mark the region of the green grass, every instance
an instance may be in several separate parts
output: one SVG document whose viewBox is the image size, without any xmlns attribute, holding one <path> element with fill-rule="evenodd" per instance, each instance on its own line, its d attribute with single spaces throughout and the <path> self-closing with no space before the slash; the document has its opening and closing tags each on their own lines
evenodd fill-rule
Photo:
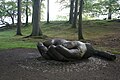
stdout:
<svg viewBox="0 0 120 80">
<path fill-rule="evenodd" d="M 36 38 L 38 39 L 32 38 L 22 38 L 31 34 L 32 29 L 31 25 L 27 27 L 22 27 L 22 32 L 23 36 L 15 36 L 16 32 L 16 28 L 2 31 L 0 31 L 0 50 L 4 49 L 17 48 L 36 48 L 36 43 L 39 41 L 43 41 L 46 39 L 42 39 Z M 102 37 L 105 35 L 115 33 L 115 32 L 120 30 L 120 28 L 118 28 L 118 25 L 120 25 L 120 23 L 115 22 L 113 23 L 114 22 L 100 21 L 83 21 L 83 30 L 84 38 L 88 40 L 91 40 Z M 56 21 L 52 22 L 50 24 L 46 24 L 45 22 L 42 22 L 41 25 L 42 28 L 41 28 L 44 35 L 46 35 L 50 38 L 62 38 L 70 40 L 77 40 L 77 31 L 78 33 L 77 29 L 72 29 L 70 24 L 67 23 L 63 21 L 58 22 Z"/>
<path fill-rule="evenodd" d="M 26 40 L 26 41 L 21 38 L 23 37 L 19 36 L 15 36 L 15 30 L 10 30 L 6 31 L 0 32 L 0 49 L 4 49 L 15 48 L 19 48 L 17 47 L 22 48 L 20 47 L 25 48 L 33 48 L 34 47 L 34 43 Z"/>
</svg>

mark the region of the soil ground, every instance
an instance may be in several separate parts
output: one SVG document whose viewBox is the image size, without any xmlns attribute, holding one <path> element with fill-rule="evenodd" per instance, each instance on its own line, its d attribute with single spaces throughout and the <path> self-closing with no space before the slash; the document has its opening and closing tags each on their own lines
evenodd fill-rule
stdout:
<svg viewBox="0 0 120 80">
<path fill-rule="evenodd" d="M 108 61 L 98 58 L 92 57 L 86 60 L 71 62 L 61 62 L 50 60 L 46 60 L 42 58 L 37 49 L 26 49 L 19 48 L 15 49 L 11 49 L 5 50 L 0 51 L 0 80 L 120 80 L 120 55 L 118 54 L 116 54 L 117 58 L 115 61 Z M 116 34 L 106 35 L 105 37 L 97 39 L 90 42 L 94 45 L 98 45 L 104 47 L 114 48 L 118 51 L 120 51 L 120 37 L 119 33 L 114 33 Z"/>
<path fill-rule="evenodd" d="M 116 55 L 117 57 L 118 58 L 114 61 L 108 61 L 101 59 L 93 57 L 90 58 L 86 60 L 71 62 L 60 62 L 51 60 L 46 60 L 41 57 L 37 49 L 8 49 L 10 50 L 6 50 L 0 51 L 0 80 L 119 80 L 120 78 L 120 55 Z"/>
<path fill-rule="evenodd" d="M 114 49 L 117 51 L 115 52 L 120 52 L 120 32 L 117 32 L 112 34 L 106 35 L 104 35 L 104 37 L 99 38 L 92 40 L 90 40 L 90 42 L 93 46 L 94 45 L 101 47 L 106 47 L 110 50 L 112 51 Z"/>
</svg>

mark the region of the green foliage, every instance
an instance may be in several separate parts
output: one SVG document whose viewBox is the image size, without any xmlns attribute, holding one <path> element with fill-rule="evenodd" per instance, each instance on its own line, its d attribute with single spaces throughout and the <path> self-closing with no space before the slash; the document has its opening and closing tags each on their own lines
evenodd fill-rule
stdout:
<svg viewBox="0 0 120 80">
<path fill-rule="evenodd" d="M 6 0 L 1 0 L 0 3 L 0 17 L 3 21 L 5 17 L 9 17 L 14 18 L 16 15 L 17 17 L 17 0 L 8 0 L 10 1 Z M 25 0 L 22 0 L 22 16 L 24 16 L 26 11 L 26 6 L 28 6 L 28 13 L 29 17 L 31 14 L 31 10 L 32 4 L 31 0 L 28 0 L 28 3 L 27 0 L 23 1 Z"/>
<path fill-rule="evenodd" d="M 93 5 L 93 2 L 94 4 L 95 0 L 84 0 L 84 11 L 82 12 L 86 13 L 90 13 L 92 9 Z"/>
<path fill-rule="evenodd" d="M 0 3 L 0 14 L 1 22 L 4 24 L 5 23 L 4 18 L 9 17 L 11 18 L 12 22 L 13 25 L 14 23 L 14 18 L 17 14 L 17 11 L 16 2 L 12 1 L 14 0 L 9 1 L 5 0 L 2 0 Z"/>
<path fill-rule="evenodd" d="M 28 8 L 28 15 L 31 16 L 32 14 L 31 10 L 32 4 L 32 0 L 22 0 L 22 12 L 23 14 L 21 15 L 25 15 L 26 9 L 27 6 Z"/>
<path fill-rule="evenodd" d="M 93 9 L 92 7 L 93 11 L 94 12 L 96 12 L 93 14 L 97 14 L 101 15 L 99 14 L 103 15 L 107 15 L 108 13 L 108 9 L 111 9 L 112 10 L 112 14 L 115 13 L 117 13 L 120 3 L 119 5 L 118 0 L 98 0 L 97 2 L 93 4 Z"/>
<path fill-rule="evenodd" d="M 0 6 L 1 13 L 3 11 L 4 16 L 3 14 L 3 16 L 7 17 L 5 16 L 10 16 L 10 13 L 12 16 L 13 12 L 16 12 L 17 8 L 16 10 L 17 6 L 16 8 L 16 2 L 12 1 L 4 1 L 6 0 L 0 2 L 1 5 Z M 9 13 L 9 14 L 8 15 L 8 13 Z"/>
<path fill-rule="evenodd" d="M 65 9 L 70 7 L 70 0 L 58 0 L 55 2 L 59 3 L 60 6 L 61 4 L 61 10 Z"/>
</svg>

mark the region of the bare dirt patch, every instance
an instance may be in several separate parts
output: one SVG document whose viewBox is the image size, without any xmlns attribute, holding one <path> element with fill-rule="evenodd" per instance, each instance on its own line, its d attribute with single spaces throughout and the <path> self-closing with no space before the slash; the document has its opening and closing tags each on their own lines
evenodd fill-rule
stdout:
<svg viewBox="0 0 120 80">
<path fill-rule="evenodd" d="M 105 36 L 97 39 L 95 39 L 90 41 L 90 43 L 92 43 L 94 45 L 105 47 L 109 48 L 110 49 L 114 49 L 118 51 L 120 51 L 120 33 L 112 33 L 114 34 L 104 35 Z"/>
<path fill-rule="evenodd" d="M 113 61 L 108 61 L 97 58 L 92 57 L 86 60 L 71 62 L 60 62 L 56 61 L 48 60 L 43 59 L 40 55 L 37 49 L 10 49 L 8 50 L 0 51 L 0 80 L 119 80 L 120 78 L 120 55 L 115 55 L 117 56 L 117 60 Z M 39 59 L 38 61 L 38 57 L 41 57 Z"/>
</svg>

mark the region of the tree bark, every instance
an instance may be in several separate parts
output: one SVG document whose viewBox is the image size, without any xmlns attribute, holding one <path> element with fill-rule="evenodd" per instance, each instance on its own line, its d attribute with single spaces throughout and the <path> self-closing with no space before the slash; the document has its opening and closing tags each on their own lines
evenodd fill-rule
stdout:
<svg viewBox="0 0 120 80">
<path fill-rule="evenodd" d="M 49 23 L 49 0 L 47 0 L 47 23 Z"/>
<path fill-rule="evenodd" d="M 32 18 L 33 22 L 32 20 L 32 27 L 33 25 L 31 36 L 41 36 L 42 34 L 42 32 L 40 28 L 40 14 L 41 6 L 41 2 L 40 1 L 42 0 L 33 0 L 33 14 Z"/>
<path fill-rule="evenodd" d="M 83 39 L 85 38 L 83 38 L 82 27 L 82 17 L 83 5 L 83 0 L 80 0 L 79 15 L 79 21 L 78 25 L 79 23 L 78 28 L 78 40 Z"/>
<path fill-rule="evenodd" d="M 18 13 L 17 26 L 17 31 L 16 35 L 22 35 L 21 32 L 21 0 L 18 0 Z"/>
<path fill-rule="evenodd" d="M 73 21 L 72 28 L 76 28 L 77 26 L 76 25 L 77 21 L 78 9 L 78 0 L 76 0 L 75 4 L 75 8 L 74 17 Z"/>
<path fill-rule="evenodd" d="M 111 21 L 112 17 L 112 6 L 113 0 L 109 0 L 108 9 L 108 19 L 110 19 Z"/>
<path fill-rule="evenodd" d="M 71 25 L 73 21 L 73 17 L 74 5 L 75 0 L 71 0 L 70 3 L 70 11 L 69 18 L 69 22 Z"/>
<path fill-rule="evenodd" d="M 16 24 L 14 22 L 14 16 L 11 17 L 12 21 L 12 25 Z"/>
<path fill-rule="evenodd" d="M 6 11 L 9 15 L 10 16 L 12 21 L 12 25 L 14 25 L 14 10 L 12 15 L 9 11 Z"/>
<path fill-rule="evenodd" d="M 108 15 L 108 19 L 110 19 L 111 21 L 112 17 L 112 11 L 110 7 L 109 9 Z"/>
<path fill-rule="evenodd" d="M 26 24 L 25 24 L 27 27 L 28 23 L 28 0 L 26 2 Z"/>
</svg>

